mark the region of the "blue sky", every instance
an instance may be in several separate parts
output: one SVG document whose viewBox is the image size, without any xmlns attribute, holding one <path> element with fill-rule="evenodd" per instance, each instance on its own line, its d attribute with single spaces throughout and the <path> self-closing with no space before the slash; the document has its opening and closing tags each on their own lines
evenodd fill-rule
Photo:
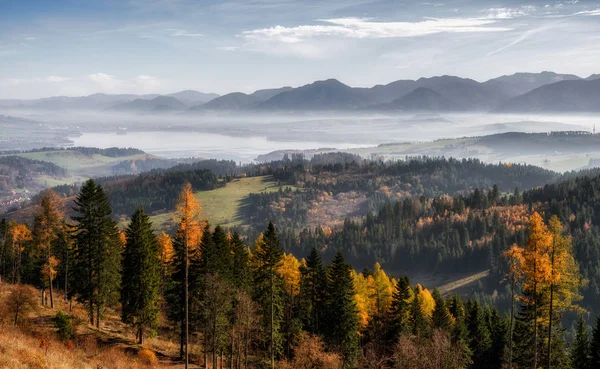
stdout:
<svg viewBox="0 0 600 369">
<path fill-rule="evenodd" d="M 0 0 L 0 98 L 34 98 L 58 95 L 80 96 L 97 92 L 116 93 L 165 93 L 185 89 L 222 93 L 235 91 L 250 92 L 257 89 L 287 85 L 298 86 L 320 79 L 335 78 L 354 86 L 369 86 L 398 80 L 449 74 L 482 80 L 519 71 L 536 72 L 547 70 L 584 76 L 600 72 L 600 0 L 538 1 L 523 2 L 511 0 L 433 0 L 425 2 L 392 0 L 357 1 L 314 0 L 221 0 L 106 0 L 102 1 L 80 0 Z"/>
</svg>

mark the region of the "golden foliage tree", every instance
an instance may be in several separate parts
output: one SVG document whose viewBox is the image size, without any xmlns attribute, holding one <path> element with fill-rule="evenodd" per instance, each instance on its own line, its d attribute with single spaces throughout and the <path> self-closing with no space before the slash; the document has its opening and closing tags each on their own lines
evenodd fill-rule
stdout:
<svg viewBox="0 0 600 369">
<path fill-rule="evenodd" d="M 33 238 L 38 251 L 42 253 L 43 261 L 44 259 L 43 274 L 47 279 L 50 296 L 50 307 L 54 308 L 53 291 L 53 280 L 56 275 L 56 268 L 60 262 L 53 254 L 53 242 L 58 239 L 63 227 L 64 213 L 62 209 L 64 200 L 51 190 L 42 191 L 39 202 L 39 206 L 36 212 L 33 233 Z"/>
<path fill-rule="evenodd" d="M 27 242 L 32 240 L 32 235 L 31 231 L 26 224 L 16 223 L 18 222 L 11 221 L 9 224 L 8 237 L 10 241 L 12 246 L 13 252 L 12 282 L 15 283 L 20 283 L 20 270 L 22 259 L 22 254 L 25 249 L 24 244 Z"/>
<path fill-rule="evenodd" d="M 190 251 L 195 251 L 199 245 L 202 235 L 202 226 L 200 218 L 202 211 L 202 206 L 194 197 L 191 184 L 187 181 L 183 187 L 176 206 L 176 213 L 179 220 L 179 227 L 177 231 L 184 243 L 184 263 L 185 269 L 184 286 L 185 296 L 184 300 L 185 320 L 184 336 L 185 350 L 184 354 L 185 358 L 185 368 L 189 367 L 189 351 L 188 349 L 189 337 L 189 257 Z"/>
</svg>

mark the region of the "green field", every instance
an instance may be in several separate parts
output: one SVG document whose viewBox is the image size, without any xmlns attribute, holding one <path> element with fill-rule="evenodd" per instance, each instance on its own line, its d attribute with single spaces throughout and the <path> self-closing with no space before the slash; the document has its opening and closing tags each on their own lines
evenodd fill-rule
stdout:
<svg viewBox="0 0 600 369">
<path fill-rule="evenodd" d="M 203 209 L 202 217 L 208 219 L 213 226 L 218 225 L 229 227 L 242 224 L 242 219 L 239 218 L 239 213 L 242 202 L 250 193 L 274 192 L 285 186 L 278 186 L 276 182 L 272 180 L 271 176 L 254 177 L 235 179 L 224 187 L 208 191 L 203 191 L 196 193 L 196 197 L 202 205 Z M 173 223 L 173 213 L 166 213 L 150 217 L 154 224 L 155 228 L 161 229 Z"/>
</svg>

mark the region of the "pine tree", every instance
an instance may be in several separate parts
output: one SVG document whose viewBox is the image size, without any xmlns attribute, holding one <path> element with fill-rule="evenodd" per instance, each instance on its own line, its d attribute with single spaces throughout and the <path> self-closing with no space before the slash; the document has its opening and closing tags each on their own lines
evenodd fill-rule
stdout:
<svg viewBox="0 0 600 369">
<path fill-rule="evenodd" d="M 233 286 L 238 289 L 246 292 L 250 292 L 251 280 L 251 273 L 249 265 L 249 257 L 250 259 L 249 251 L 237 231 L 231 237 L 230 245 L 232 254 L 232 278 Z"/>
<path fill-rule="evenodd" d="M 410 285 L 408 277 L 404 276 L 397 281 L 390 310 L 390 327 L 388 337 L 388 346 L 393 347 L 396 345 L 401 335 L 410 331 L 409 324 L 409 318 L 412 300 L 414 297 L 414 293 Z"/>
<path fill-rule="evenodd" d="M 452 338 L 454 343 L 466 343 L 468 339 L 468 331 L 466 323 L 466 309 L 461 298 L 456 294 L 452 294 L 448 299 L 446 304 L 449 312 L 453 318 L 454 322 L 451 333 Z"/>
<path fill-rule="evenodd" d="M 90 179 L 84 183 L 79 194 L 76 199 L 74 209 L 79 215 L 72 218 L 76 221 L 75 232 L 75 244 L 73 253 L 72 293 L 76 294 L 78 299 L 87 305 L 90 324 L 94 324 L 94 307 L 96 318 L 95 324 L 99 328 L 102 308 L 118 302 L 122 246 L 116 223 L 110 218 L 111 208 L 107 198 L 102 188 Z"/>
<path fill-rule="evenodd" d="M 264 341 L 268 349 L 271 368 L 275 368 L 275 359 L 281 355 L 283 338 L 280 331 L 283 318 L 284 290 L 283 281 L 278 272 L 282 260 L 283 254 L 274 225 L 270 221 L 268 227 L 264 234 L 259 237 L 255 246 L 252 258 L 254 281 L 254 300 L 259 304 L 263 319 L 263 328 L 266 336 Z"/>
<path fill-rule="evenodd" d="M 472 353 L 473 367 L 476 368 L 489 368 L 489 353 L 492 344 L 490 334 L 483 310 L 478 302 L 470 299 L 467 304 L 467 326 L 469 338 L 469 347 Z"/>
<path fill-rule="evenodd" d="M 143 344 L 144 327 L 156 328 L 158 324 L 158 303 L 161 280 L 161 273 L 160 246 L 152 230 L 152 224 L 142 208 L 133 214 L 130 224 L 125 231 L 127 239 L 123 256 L 123 272 L 121 286 L 122 320 L 137 327 L 138 343 Z"/>
<path fill-rule="evenodd" d="M 490 331 L 491 343 L 489 354 L 489 359 L 488 364 L 490 369 L 501 369 L 505 366 L 504 364 L 506 353 L 508 347 L 509 331 L 509 320 L 504 316 L 499 316 L 497 309 L 488 306 L 485 310 L 485 314 L 489 333 Z"/>
<path fill-rule="evenodd" d="M 433 327 L 447 331 L 449 331 L 452 325 L 451 318 L 447 308 L 445 302 L 440 293 L 437 289 L 434 289 L 432 295 L 435 302 L 435 307 L 433 311 L 432 318 Z"/>
<path fill-rule="evenodd" d="M 320 255 L 314 246 L 305 263 L 301 268 L 301 274 L 300 295 L 303 318 L 303 328 L 308 332 L 312 334 L 323 334 L 323 322 L 326 311 L 326 291 L 327 277 L 325 268 Z"/>
<path fill-rule="evenodd" d="M 414 296 L 411 302 L 409 318 L 409 322 L 411 333 L 415 336 L 426 336 L 429 332 L 429 325 L 425 316 L 422 305 L 419 298 L 423 291 L 421 287 L 418 284 L 414 289 Z"/>
<path fill-rule="evenodd" d="M 593 329 L 591 342 L 590 347 L 590 369 L 600 368 L 600 314 L 596 319 L 594 328 Z"/>
<path fill-rule="evenodd" d="M 575 327 L 575 338 L 571 348 L 570 355 L 571 362 L 573 369 L 590 369 L 591 358 L 590 355 L 590 340 L 588 328 L 582 315 L 580 315 Z"/>
<path fill-rule="evenodd" d="M 328 306 L 327 323 L 328 327 L 326 337 L 329 347 L 333 350 L 341 354 L 343 361 L 342 368 L 347 369 L 354 368 L 357 361 L 360 349 L 359 344 L 357 311 L 354 297 L 355 293 L 352 278 L 350 273 L 351 267 L 346 262 L 341 251 L 338 251 L 334 259 L 328 268 L 327 299 Z"/>
</svg>

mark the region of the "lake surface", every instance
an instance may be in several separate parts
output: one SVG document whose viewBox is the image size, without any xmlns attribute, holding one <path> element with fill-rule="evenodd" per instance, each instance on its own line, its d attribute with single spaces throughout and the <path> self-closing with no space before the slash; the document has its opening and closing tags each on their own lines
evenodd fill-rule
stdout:
<svg viewBox="0 0 600 369">
<path fill-rule="evenodd" d="M 168 158 L 174 158 L 191 157 L 224 159 L 247 163 L 251 161 L 261 154 L 265 154 L 275 150 L 294 149 L 303 150 L 323 148 L 355 148 L 369 146 L 352 143 L 297 141 L 290 140 L 282 141 L 276 141 L 258 136 L 230 136 L 210 133 L 196 132 L 153 131 L 155 132 L 133 132 L 126 135 L 118 135 L 114 133 L 85 133 L 79 137 L 72 137 L 75 146 L 85 146 L 102 148 L 115 147 L 133 147 L 143 150 L 148 153 Z"/>
</svg>

